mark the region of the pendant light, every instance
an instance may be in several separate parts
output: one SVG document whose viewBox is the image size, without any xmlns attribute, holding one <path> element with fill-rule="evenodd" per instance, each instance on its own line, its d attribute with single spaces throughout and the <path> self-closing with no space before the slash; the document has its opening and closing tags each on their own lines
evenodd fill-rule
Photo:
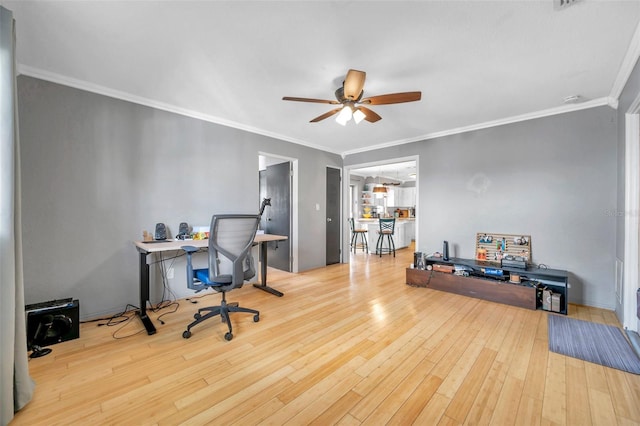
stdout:
<svg viewBox="0 0 640 426">
<path fill-rule="evenodd" d="M 381 185 L 380 180 L 380 174 L 378 174 L 378 185 L 380 185 L 381 186 L 376 186 L 373 188 L 373 192 L 376 193 L 387 193 L 387 189 L 386 187 Z"/>
</svg>

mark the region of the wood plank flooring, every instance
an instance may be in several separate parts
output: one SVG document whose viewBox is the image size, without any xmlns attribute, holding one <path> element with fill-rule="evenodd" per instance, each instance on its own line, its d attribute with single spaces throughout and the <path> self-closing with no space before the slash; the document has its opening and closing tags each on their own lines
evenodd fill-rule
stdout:
<svg viewBox="0 0 640 426">
<path fill-rule="evenodd" d="M 52 346 L 52 354 L 30 361 L 30 371 L 37 385 L 33 400 L 15 418 L 11 425 L 173 425 L 177 424 L 298 425 L 416 424 L 421 425 L 625 425 L 640 424 L 640 377 L 549 352 L 547 340 L 547 313 L 506 306 L 405 284 L 405 267 L 412 262 L 412 249 L 403 249 L 394 257 L 351 253 L 352 263 L 335 265 L 298 274 L 269 270 L 270 285 L 286 293 L 281 299 L 248 285 L 227 295 L 230 300 L 261 311 L 260 322 L 254 323 L 249 314 L 233 314 L 234 340 L 224 341 L 225 325 L 215 318 L 195 327 L 189 340 L 180 336 L 198 307 L 217 304 L 220 295 L 208 294 L 195 304 L 180 299 L 178 311 L 163 315 L 164 325 L 155 319 L 170 308 L 151 314 L 159 332 L 149 337 L 137 318 L 115 327 L 82 324 L 80 338 Z M 570 317 L 619 326 L 613 311 L 570 305 Z"/>
</svg>

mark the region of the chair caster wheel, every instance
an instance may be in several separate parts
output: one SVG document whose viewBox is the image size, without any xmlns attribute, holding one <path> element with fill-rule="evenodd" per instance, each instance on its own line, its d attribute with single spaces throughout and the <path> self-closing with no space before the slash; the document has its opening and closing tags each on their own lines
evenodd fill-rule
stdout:
<svg viewBox="0 0 640 426">
<path fill-rule="evenodd" d="M 190 338 L 192 334 L 189 330 L 183 332 L 182 337 L 186 339 Z"/>
<path fill-rule="evenodd" d="M 259 322 L 259 315 L 254 315 L 253 320 L 255 322 Z"/>
<path fill-rule="evenodd" d="M 224 337 L 226 341 L 231 341 L 233 337 L 232 333 L 228 332 L 227 332 Z"/>
<path fill-rule="evenodd" d="M 194 319 L 197 320 L 199 320 L 201 318 L 201 314 L 199 313 L 195 313 L 194 315 Z"/>
</svg>

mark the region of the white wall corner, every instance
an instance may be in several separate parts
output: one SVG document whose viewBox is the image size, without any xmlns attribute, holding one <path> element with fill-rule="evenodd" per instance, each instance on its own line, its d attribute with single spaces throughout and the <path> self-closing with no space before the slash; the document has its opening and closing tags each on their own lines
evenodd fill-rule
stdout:
<svg viewBox="0 0 640 426">
<path fill-rule="evenodd" d="M 611 98 L 616 99 L 616 104 L 632 72 L 635 65 L 640 57 L 640 22 L 638 25 L 631 40 L 628 48 L 609 96 Z"/>
</svg>

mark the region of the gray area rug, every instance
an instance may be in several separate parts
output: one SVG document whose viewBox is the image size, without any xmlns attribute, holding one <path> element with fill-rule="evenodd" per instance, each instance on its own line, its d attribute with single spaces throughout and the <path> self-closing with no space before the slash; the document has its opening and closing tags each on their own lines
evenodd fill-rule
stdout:
<svg viewBox="0 0 640 426">
<path fill-rule="evenodd" d="M 548 314 L 548 334 L 550 351 L 598 364 L 635 374 L 640 374 L 640 360 L 619 328 L 612 326 L 574 319 L 558 315 Z"/>
</svg>

